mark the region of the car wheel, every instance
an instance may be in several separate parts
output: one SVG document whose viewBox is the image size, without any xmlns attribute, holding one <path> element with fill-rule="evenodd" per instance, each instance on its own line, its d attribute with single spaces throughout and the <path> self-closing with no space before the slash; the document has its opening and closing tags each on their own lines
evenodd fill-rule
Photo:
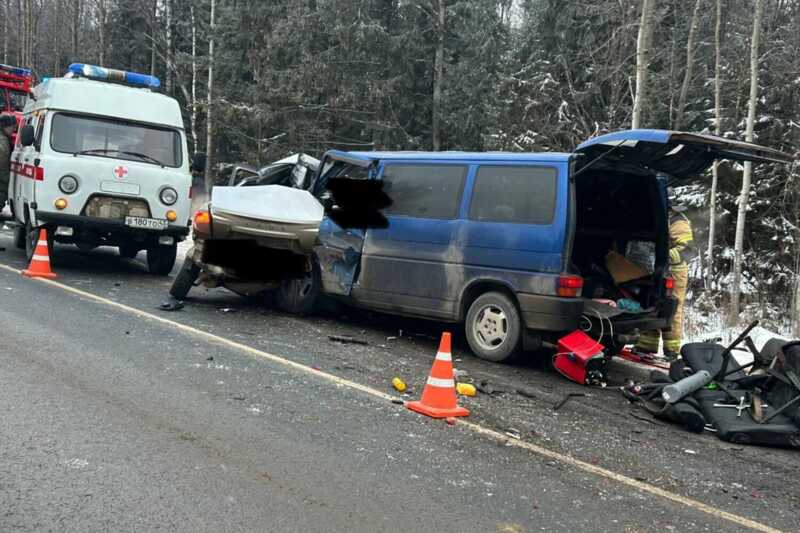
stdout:
<svg viewBox="0 0 800 533">
<path fill-rule="evenodd" d="M 177 245 L 169 246 L 156 246 L 147 250 L 147 257 L 148 269 L 150 273 L 164 276 L 169 274 L 173 270 L 177 255 Z"/>
<path fill-rule="evenodd" d="M 276 302 L 279 308 L 288 312 L 299 315 L 304 315 L 309 314 L 314 311 L 319 296 L 321 283 L 319 265 L 315 259 L 311 259 L 311 269 L 301 278 L 293 278 L 282 281 L 275 294 Z"/>
<path fill-rule="evenodd" d="M 24 230 L 25 234 L 25 248 L 26 258 L 29 263 L 32 260 L 37 246 L 40 234 L 42 228 L 34 228 L 29 221 L 26 222 Z M 48 230 L 47 235 L 48 254 L 52 259 L 53 243 L 53 238 L 52 233 Z"/>
<path fill-rule="evenodd" d="M 183 263 L 169 291 L 171 296 L 179 300 L 184 299 L 192 287 L 199 276 L 201 268 L 188 258 L 185 258 Z"/>
<path fill-rule="evenodd" d="M 119 253 L 120 257 L 127 259 L 131 259 L 135 258 L 140 250 L 140 248 L 133 245 L 128 244 L 124 245 L 119 245 Z"/>
<path fill-rule="evenodd" d="M 22 250 L 26 249 L 27 230 L 25 225 L 18 224 L 14 229 L 14 243 L 17 248 Z"/>
<path fill-rule="evenodd" d="M 474 354 L 483 359 L 495 362 L 508 362 L 517 357 L 521 339 L 521 322 L 519 312 L 513 301 L 503 293 L 497 292 L 488 292 L 477 298 L 470 306 L 467 315 L 465 326 L 465 330 L 468 343 Z"/>
</svg>

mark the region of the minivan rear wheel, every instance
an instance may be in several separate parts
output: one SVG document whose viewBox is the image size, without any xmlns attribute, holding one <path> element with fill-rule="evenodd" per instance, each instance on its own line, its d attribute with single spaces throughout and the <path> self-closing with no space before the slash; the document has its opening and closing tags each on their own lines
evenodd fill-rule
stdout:
<svg viewBox="0 0 800 533">
<path fill-rule="evenodd" d="M 522 328 L 519 311 L 513 301 L 506 295 L 500 292 L 488 292 L 478 297 L 470 306 L 466 317 L 465 330 L 468 343 L 474 354 L 483 359 L 495 362 L 509 362 L 518 356 Z"/>
</svg>

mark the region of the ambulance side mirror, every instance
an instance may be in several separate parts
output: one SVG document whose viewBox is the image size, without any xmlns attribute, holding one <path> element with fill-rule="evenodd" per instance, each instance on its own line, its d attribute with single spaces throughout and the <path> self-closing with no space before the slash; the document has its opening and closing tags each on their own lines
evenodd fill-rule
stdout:
<svg viewBox="0 0 800 533">
<path fill-rule="evenodd" d="M 35 130 L 33 126 L 29 124 L 23 126 L 20 133 L 20 139 L 21 145 L 27 147 L 32 146 L 35 142 Z"/>
<path fill-rule="evenodd" d="M 193 155 L 190 167 L 190 171 L 201 174 L 205 172 L 206 162 L 206 154 L 203 152 L 197 152 Z"/>
</svg>

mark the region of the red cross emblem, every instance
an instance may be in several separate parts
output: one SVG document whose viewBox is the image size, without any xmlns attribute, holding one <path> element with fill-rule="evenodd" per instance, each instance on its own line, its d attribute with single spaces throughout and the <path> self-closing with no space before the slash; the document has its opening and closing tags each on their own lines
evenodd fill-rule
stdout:
<svg viewBox="0 0 800 533">
<path fill-rule="evenodd" d="M 115 176 L 119 179 L 123 179 L 127 176 L 128 172 L 128 168 L 124 166 L 121 165 L 113 169 L 113 172 Z"/>
</svg>

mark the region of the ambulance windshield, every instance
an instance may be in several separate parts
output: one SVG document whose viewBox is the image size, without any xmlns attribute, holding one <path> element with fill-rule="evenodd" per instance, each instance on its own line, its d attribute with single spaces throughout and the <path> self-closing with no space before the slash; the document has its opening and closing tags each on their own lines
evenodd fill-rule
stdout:
<svg viewBox="0 0 800 533">
<path fill-rule="evenodd" d="M 93 117 L 63 113 L 59 113 L 53 117 L 51 132 L 51 145 L 54 150 L 60 152 L 143 162 L 176 168 L 182 165 L 181 137 L 177 130 L 146 125 L 120 120 Z"/>
</svg>

